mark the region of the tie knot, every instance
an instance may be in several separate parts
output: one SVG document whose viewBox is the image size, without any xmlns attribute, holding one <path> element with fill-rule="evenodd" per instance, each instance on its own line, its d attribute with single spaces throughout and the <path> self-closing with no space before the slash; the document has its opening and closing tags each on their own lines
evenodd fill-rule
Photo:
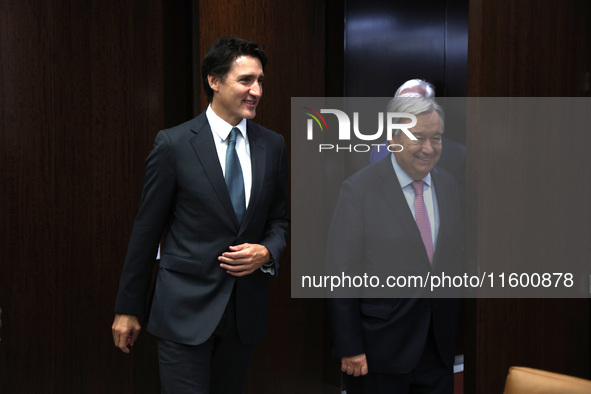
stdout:
<svg viewBox="0 0 591 394">
<path fill-rule="evenodd" d="M 416 181 L 416 180 L 412 182 L 412 183 L 415 193 L 415 195 L 423 195 L 423 186 L 424 182 L 422 180 Z"/>
<path fill-rule="evenodd" d="M 238 135 L 240 132 L 240 131 L 237 127 L 233 127 L 229 136 L 229 143 L 235 143 Z"/>
</svg>

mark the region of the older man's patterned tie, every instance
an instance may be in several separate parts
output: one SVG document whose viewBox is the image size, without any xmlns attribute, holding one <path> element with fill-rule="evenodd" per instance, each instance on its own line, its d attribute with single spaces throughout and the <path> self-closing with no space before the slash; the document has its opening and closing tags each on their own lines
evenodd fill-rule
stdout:
<svg viewBox="0 0 591 394">
<path fill-rule="evenodd" d="M 415 213 L 415 219 L 423 241 L 430 263 L 433 261 L 433 252 L 434 254 L 431 227 L 425 203 L 423 197 L 423 186 L 424 182 L 422 181 L 413 181 L 412 183 L 415 193 L 414 205 Z"/>
</svg>

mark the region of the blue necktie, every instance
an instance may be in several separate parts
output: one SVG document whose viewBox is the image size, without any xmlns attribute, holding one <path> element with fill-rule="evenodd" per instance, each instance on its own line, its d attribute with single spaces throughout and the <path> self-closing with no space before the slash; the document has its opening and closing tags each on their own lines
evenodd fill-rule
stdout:
<svg viewBox="0 0 591 394">
<path fill-rule="evenodd" d="M 225 174 L 225 179 L 235 213 L 237 217 L 238 223 L 241 223 L 245 210 L 245 194 L 244 181 L 242 171 L 236 150 L 236 140 L 237 136 L 240 132 L 239 128 L 234 127 L 230 133 L 226 155 Z"/>
</svg>

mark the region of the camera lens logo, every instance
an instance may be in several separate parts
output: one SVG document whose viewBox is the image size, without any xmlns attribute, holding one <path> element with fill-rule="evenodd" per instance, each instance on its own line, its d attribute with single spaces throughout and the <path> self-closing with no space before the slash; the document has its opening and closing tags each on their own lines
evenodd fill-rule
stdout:
<svg viewBox="0 0 591 394">
<path fill-rule="evenodd" d="M 307 107 L 303 107 L 305 111 L 304 112 L 304 113 L 312 118 L 308 120 L 308 140 L 312 139 L 312 124 L 311 119 L 315 120 L 318 125 L 319 126 L 321 131 L 325 131 L 324 130 L 325 127 L 328 132 L 328 127 L 326 121 L 322 115 L 318 112 L 313 109 Z M 323 127 L 324 124 L 324 129 Z"/>
</svg>

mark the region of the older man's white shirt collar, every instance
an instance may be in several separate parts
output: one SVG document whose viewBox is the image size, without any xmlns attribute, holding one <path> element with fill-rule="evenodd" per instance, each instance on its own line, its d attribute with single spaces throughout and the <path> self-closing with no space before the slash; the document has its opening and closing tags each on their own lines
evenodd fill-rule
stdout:
<svg viewBox="0 0 591 394">
<path fill-rule="evenodd" d="M 391 158 L 392 164 L 394 168 L 396 174 L 401 187 L 401 189 L 411 184 L 415 180 L 407 174 L 397 162 L 396 157 L 392 153 Z M 422 179 L 427 186 L 431 187 L 431 176 L 430 172 Z"/>
</svg>

